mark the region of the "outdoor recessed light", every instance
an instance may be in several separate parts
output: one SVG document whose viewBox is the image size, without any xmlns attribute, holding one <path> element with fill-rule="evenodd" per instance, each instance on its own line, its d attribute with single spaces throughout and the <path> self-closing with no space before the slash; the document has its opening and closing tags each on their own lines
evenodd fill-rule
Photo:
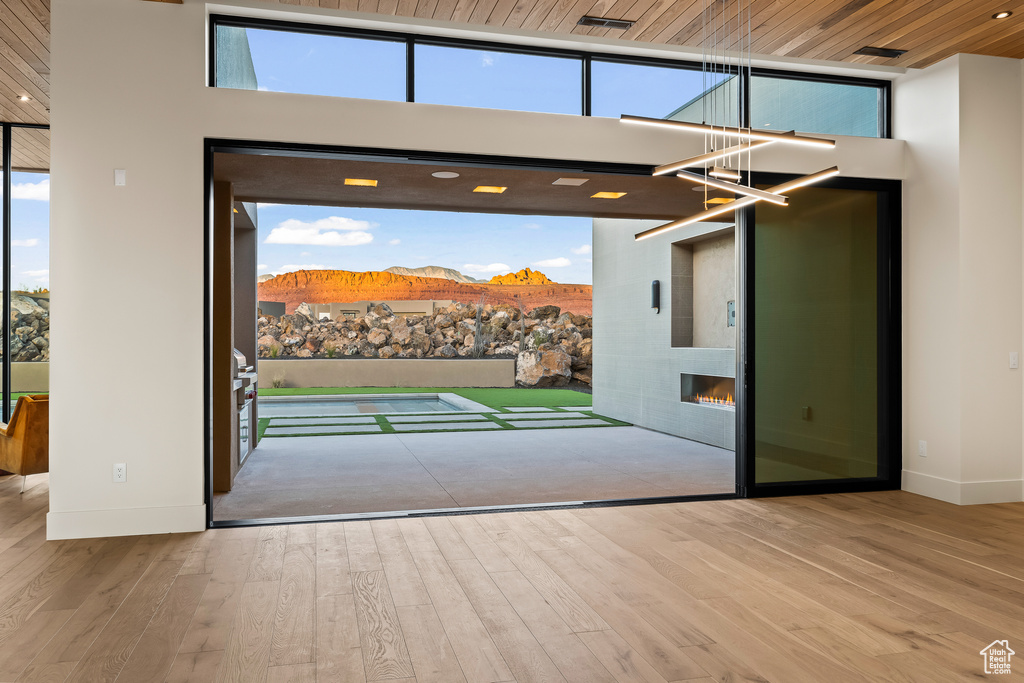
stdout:
<svg viewBox="0 0 1024 683">
<path fill-rule="evenodd" d="M 31 98 L 26 95 L 22 95 L 18 97 L 19 100 L 23 102 L 29 102 Z"/>
<path fill-rule="evenodd" d="M 588 178 L 559 178 L 552 182 L 552 185 L 571 186 L 580 186 L 585 183 L 588 182 Z"/>
<path fill-rule="evenodd" d="M 459 177 L 459 173 L 448 171 L 439 171 L 431 174 L 433 177 L 443 179 L 451 179 Z"/>
<path fill-rule="evenodd" d="M 865 46 L 854 52 L 854 54 L 861 55 L 893 58 L 897 58 L 908 52 L 905 50 L 893 49 L 868 46 Z"/>
<path fill-rule="evenodd" d="M 1009 18 L 1014 13 L 1011 11 L 1002 11 L 992 15 L 992 19 L 1002 19 Z"/>
<path fill-rule="evenodd" d="M 628 194 L 625 192 L 618 192 L 602 191 L 590 196 L 591 198 L 612 199 L 617 199 Z"/>
<path fill-rule="evenodd" d="M 374 179 L 367 179 L 345 178 L 344 185 L 354 186 L 377 187 L 378 181 Z"/>
<path fill-rule="evenodd" d="M 629 20 L 615 19 L 585 15 L 578 20 L 577 25 L 617 29 L 623 30 L 631 28 L 635 22 Z"/>
<path fill-rule="evenodd" d="M 499 186 L 477 186 L 472 192 L 487 193 L 495 193 L 499 194 L 506 191 L 507 187 Z"/>
<path fill-rule="evenodd" d="M 736 200 L 734 198 L 718 197 L 716 198 L 712 198 L 707 200 L 707 204 L 725 204 Z"/>
</svg>

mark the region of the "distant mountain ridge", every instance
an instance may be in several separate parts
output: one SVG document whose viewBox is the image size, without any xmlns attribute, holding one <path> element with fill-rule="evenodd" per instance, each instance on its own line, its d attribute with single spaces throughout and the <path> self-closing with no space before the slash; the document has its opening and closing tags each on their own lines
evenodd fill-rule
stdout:
<svg viewBox="0 0 1024 683">
<path fill-rule="evenodd" d="M 420 277 L 441 278 L 458 282 L 472 284 L 483 283 L 487 281 L 473 278 L 465 275 L 454 269 L 431 265 L 426 267 L 410 268 L 398 266 L 394 266 L 387 268 L 383 271 L 401 275 L 416 277 Z"/>
</svg>

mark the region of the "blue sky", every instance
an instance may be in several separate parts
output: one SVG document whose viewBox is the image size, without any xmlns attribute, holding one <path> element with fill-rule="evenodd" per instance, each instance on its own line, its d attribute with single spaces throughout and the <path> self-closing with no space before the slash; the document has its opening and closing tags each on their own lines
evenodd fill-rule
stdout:
<svg viewBox="0 0 1024 683">
<path fill-rule="evenodd" d="M 382 270 L 391 266 L 418 267 L 432 265 L 453 268 L 469 276 L 482 279 L 528 267 L 542 272 L 556 282 L 582 284 L 592 283 L 591 218 L 551 217 L 379 209 L 338 208 L 282 205 L 259 205 L 258 274 L 289 272 L 302 269 L 336 269 L 356 271 Z"/>
<path fill-rule="evenodd" d="M 321 268 L 367 271 L 396 265 L 414 268 L 429 265 L 448 267 L 481 279 L 527 267 L 540 270 L 557 282 L 591 284 L 591 219 L 390 210 L 263 205 L 260 209 L 259 274 Z M 422 102 L 567 114 L 582 113 L 580 61 L 494 51 L 420 45 L 416 46 L 416 100 Z M 247 35 L 260 90 L 405 101 L 405 43 L 247 28 Z M 702 72 L 595 61 L 593 65 L 593 115 L 615 117 L 625 113 L 663 118 L 704 90 Z"/>
<path fill-rule="evenodd" d="M 11 256 L 12 268 L 11 281 L 13 289 L 24 289 L 49 288 L 49 174 L 14 172 L 12 176 L 12 249 Z"/>
</svg>

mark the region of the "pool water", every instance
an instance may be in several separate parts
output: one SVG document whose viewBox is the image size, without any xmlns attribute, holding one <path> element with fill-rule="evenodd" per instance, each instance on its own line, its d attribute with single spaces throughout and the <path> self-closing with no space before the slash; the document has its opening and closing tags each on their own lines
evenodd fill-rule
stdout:
<svg viewBox="0 0 1024 683">
<path fill-rule="evenodd" d="M 258 399 L 259 418 L 307 416 L 336 416 L 411 413 L 441 413 L 494 412 L 490 408 L 453 394 L 384 394 L 374 395 L 301 396 L 295 397 L 262 397 Z"/>
</svg>

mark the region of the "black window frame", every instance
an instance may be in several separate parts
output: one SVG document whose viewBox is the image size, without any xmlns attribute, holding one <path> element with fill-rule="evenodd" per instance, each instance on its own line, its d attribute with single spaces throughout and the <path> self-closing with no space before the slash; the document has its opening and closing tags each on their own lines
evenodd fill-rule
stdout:
<svg viewBox="0 0 1024 683">
<path fill-rule="evenodd" d="M 301 22 L 274 20 L 234 15 L 210 14 L 209 19 L 208 87 L 217 87 L 216 31 L 219 26 L 273 30 L 404 43 L 406 48 L 406 102 L 415 102 L 415 48 L 418 44 L 561 58 L 579 59 L 581 64 L 582 116 L 591 116 L 592 64 L 593 60 L 626 64 L 699 71 L 703 63 L 695 61 L 525 45 L 479 39 L 472 39 Z M 740 77 L 738 107 L 743 125 L 750 126 L 750 78 L 760 76 L 814 82 L 878 88 L 879 92 L 879 129 L 877 138 L 892 139 L 892 85 L 890 80 L 854 77 L 757 67 L 739 67 L 729 64 L 716 66 L 720 71 L 734 73 Z"/>
</svg>

